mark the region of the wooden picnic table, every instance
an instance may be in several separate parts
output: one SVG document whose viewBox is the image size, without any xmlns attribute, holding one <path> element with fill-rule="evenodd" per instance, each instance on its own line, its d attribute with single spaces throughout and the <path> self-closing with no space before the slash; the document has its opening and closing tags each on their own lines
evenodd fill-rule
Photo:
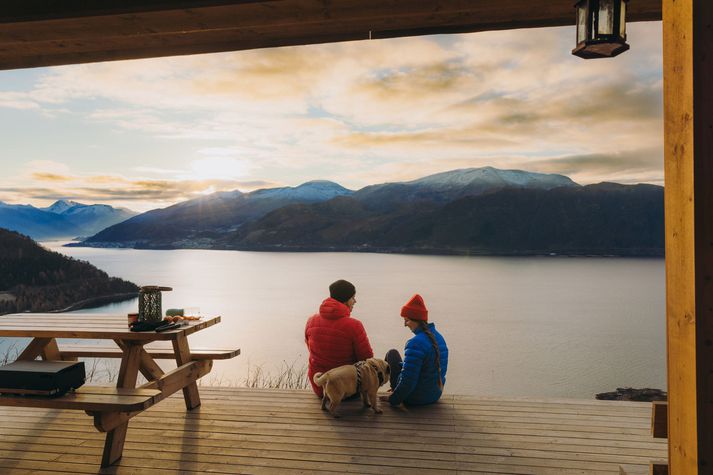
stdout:
<svg viewBox="0 0 713 475">
<path fill-rule="evenodd" d="M 52 314 L 26 314 L 0 316 L 0 337 L 28 337 L 32 339 L 17 360 L 35 360 L 38 356 L 45 360 L 76 359 L 76 355 L 87 356 L 107 356 L 106 345 L 96 352 L 88 345 L 79 353 L 76 348 L 70 356 L 62 353 L 57 342 L 58 338 L 114 341 L 121 363 L 115 388 L 83 386 L 73 393 L 58 398 L 0 395 L 0 405 L 84 410 L 93 417 L 96 429 L 107 433 L 101 466 L 111 465 L 121 457 L 130 418 L 179 390 L 183 391 L 186 408 L 192 410 L 201 404 L 196 380 L 210 372 L 212 365 L 211 355 L 218 357 L 234 357 L 240 350 L 208 353 L 204 349 L 200 359 L 192 358 L 187 336 L 219 323 L 220 316 L 189 322 L 180 328 L 158 333 L 154 331 L 132 332 L 128 327 L 126 316 L 114 316 L 72 313 Z M 155 357 L 172 356 L 178 366 L 175 370 L 164 372 L 155 361 Z M 144 346 L 157 341 L 170 342 L 172 347 L 156 351 Z M 140 371 L 148 382 L 137 388 L 137 380 Z"/>
</svg>

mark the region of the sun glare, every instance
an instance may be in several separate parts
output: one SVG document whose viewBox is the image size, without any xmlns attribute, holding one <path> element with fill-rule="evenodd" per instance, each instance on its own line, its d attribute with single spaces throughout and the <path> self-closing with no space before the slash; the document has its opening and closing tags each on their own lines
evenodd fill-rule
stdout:
<svg viewBox="0 0 713 475">
<path fill-rule="evenodd" d="M 193 173 L 193 178 L 198 179 L 235 179 L 245 177 L 247 173 L 247 166 L 244 161 L 232 158 L 220 157 L 208 157 L 192 161 L 191 166 Z"/>
<path fill-rule="evenodd" d="M 215 187 L 213 186 L 209 186 L 209 187 L 201 191 L 197 192 L 197 194 L 202 195 L 209 195 L 214 193 L 217 191 Z"/>
</svg>

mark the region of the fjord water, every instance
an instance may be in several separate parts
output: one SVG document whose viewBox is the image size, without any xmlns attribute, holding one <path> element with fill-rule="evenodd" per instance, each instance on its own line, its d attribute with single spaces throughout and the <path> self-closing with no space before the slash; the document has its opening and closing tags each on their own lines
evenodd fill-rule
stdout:
<svg viewBox="0 0 713 475">
<path fill-rule="evenodd" d="M 345 253 L 285 253 L 185 250 L 160 251 L 121 249 L 64 248 L 52 243 L 52 249 L 90 262 L 108 273 L 140 284 L 172 286 L 174 290 L 163 294 L 163 309 L 174 307 L 199 307 L 203 315 L 222 315 L 222 324 L 191 336 L 192 346 L 239 347 L 243 355 L 228 361 L 217 362 L 206 384 L 243 384 L 248 367 L 261 367 L 264 372 L 277 373 L 284 362 L 301 367 L 308 359 L 303 335 L 305 322 L 326 296 L 328 283 L 341 277 L 357 285 L 357 302 L 353 314 L 363 322 L 377 357 L 393 347 L 401 349 L 410 334 L 399 315 L 400 307 L 416 292 L 421 293 L 429 309 L 429 317 L 446 338 L 451 352 L 446 389 L 455 394 L 592 398 L 594 394 L 624 386 L 666 388 L 664 259 L 556 257 L 472 257 Z M 92 309 L 85 312 L 126 314 L 137 309 L 137 300 Z"/>
</svg>

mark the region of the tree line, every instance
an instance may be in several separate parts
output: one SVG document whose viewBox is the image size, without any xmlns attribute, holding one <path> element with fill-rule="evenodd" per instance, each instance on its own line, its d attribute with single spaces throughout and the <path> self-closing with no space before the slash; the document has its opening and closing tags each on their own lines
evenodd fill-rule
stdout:
<svg viewBox="0 0 713 475">
<path fill-rule="evenodd" d="M 0 228 L 0 294 L 6 294 L 0 300 L 0 314 L 29 311 L 36 312 L 45 312 L 62 309 L 82 300 L 111 295 L 137 292 L 138 288 L 135 284 L 118 278 L 111 277 L 87 262 L 77 260 L 43 248 L 30 238 L 15 232 Z"/>
</svg>

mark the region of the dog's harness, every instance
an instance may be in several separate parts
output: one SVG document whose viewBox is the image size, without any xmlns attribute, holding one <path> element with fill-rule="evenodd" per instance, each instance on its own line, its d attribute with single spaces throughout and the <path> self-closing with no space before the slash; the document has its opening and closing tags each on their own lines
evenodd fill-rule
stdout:
<svg viewBox="0 0 713 475">
<path fill-rule="evenodd" d="M 360 361 L 354 364 L 356 371 L 356 386 L 357 392 L 361 392 L 361 369 L 366 365 L 367 365 L 366 361 Z M 382 372 L 373 364 L 368 364 L 377 372 L 379 382 L 379 386 L 383 385 L 384 381 L 384 376 Z"/>
</svg>

